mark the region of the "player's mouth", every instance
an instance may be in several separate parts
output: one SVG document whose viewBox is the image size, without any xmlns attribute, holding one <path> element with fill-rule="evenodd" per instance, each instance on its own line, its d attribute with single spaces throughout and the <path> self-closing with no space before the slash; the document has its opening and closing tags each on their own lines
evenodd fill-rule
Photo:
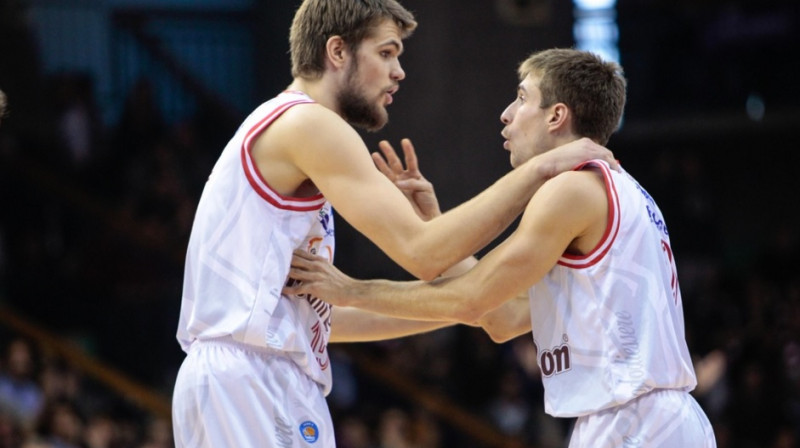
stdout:
<svg viewBox="0 0 800 448">
<path fill-rule="evenodd" d="M 509 150 L 510 150 L 510 140 L 508 136 L 506 135 L 505 130 L 502 133 L 501 131 L 501 135 L 504 139 L 503 146 L 504 149 Z"/>
<path fill-rule="evenodd" d="M 399 90 L 399 86 L 396 86 L 386 91 L 384 95 L 385 99 L 385 104 L 388 105 L 392 104 L 393 100 L 393 95 Z"/>
</svg>

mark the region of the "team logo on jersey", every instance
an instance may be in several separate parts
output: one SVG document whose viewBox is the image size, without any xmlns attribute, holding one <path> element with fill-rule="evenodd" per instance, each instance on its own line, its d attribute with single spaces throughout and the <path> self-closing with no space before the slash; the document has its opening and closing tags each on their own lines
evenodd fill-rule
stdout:
<svg viewBox="0 0 800 448">
<path fill-rule="evenodd" d="M 541 352 L 539 360 L 540 368 L 543 376 L 547 377 L 567 371 L 571 369 L 570 348 L 567 336 L 563 335 L 562 345 L 549 350 L 545 350 Z"/>
<path fill-rule="evenodd" d="M 319 431 L 317 426 L 314 422 L 310 421 L 306 421 L 301 423 L 299 427 L 300 433 L 304 440 L 309 443 L 315 443 L 319 438 Z"/>
<path fill-rule="evenodd" d="M 330 212 L 327 207 L 322 207 L 319 212 L 319 221 L 324 231 L 326 236 L 334 236 L 334 229 L 332 223 L 332 216 Z"/>
</svg>

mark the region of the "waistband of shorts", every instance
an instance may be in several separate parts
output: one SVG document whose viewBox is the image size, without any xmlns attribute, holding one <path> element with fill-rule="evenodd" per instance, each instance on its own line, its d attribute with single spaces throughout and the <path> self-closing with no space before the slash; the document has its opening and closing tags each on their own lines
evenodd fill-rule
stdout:
<svg viewBox="0 0 800 448">
<path fill-rule="evenodd" d="M 234 340 L 231 335 L 207 339 L 198 339 L 192 342 L 190 347 L 190 351 L 196 348 L 213 346 L 234 348 L 240 350 L 263 355 L 279 356 L 288 358 L 288 354 L 284 351 L 275 348 L 264 346 L 258 346 Z"/>
</svg>

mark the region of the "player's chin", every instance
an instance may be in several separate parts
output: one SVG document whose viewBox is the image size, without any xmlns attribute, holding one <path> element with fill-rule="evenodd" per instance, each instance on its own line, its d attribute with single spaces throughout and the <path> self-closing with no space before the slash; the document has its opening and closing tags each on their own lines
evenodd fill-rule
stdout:
<svg viewBox="0 0 800 448">
<path fill-rule="evenodd" d="M 370 132 L 376 132 L 382 129 L 388 122 L 388 113 L 386 109 L 380 106 L 374 113 L 372 119 L 369 123 L 364 123 L 362 126 L 364 129 Z"/>
</svg>

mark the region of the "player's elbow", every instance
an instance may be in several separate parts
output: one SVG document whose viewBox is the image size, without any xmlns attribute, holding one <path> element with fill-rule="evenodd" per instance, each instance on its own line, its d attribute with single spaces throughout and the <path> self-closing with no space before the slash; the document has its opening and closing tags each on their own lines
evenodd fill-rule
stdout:
<svg viewBox="0 0 800 448">
<path fill-rule="evenodd" d="M 484 324 L 481 326 L 493 342 L 500 344 L 507 342 L 516 337 L 517 335 L 507 331 L 503 326 L 488 325 Z"/>
<path fill-rule="evenodd" d="M 525 324 L 528 320 L 527 317 L 523 319 L 518 316 L 509 316 L 506 314 L 488 313 L 475 323 L 480 326 L 493 342 L 500 344 L 507 342 L 529 331 L 530 326 Z"/>
<path fill-rule="evenodd" d="M 430 260 L 419 259 L 415 257 L 410 259 L 406 268 L 412 275 L 421 280 L 428 282 L 433 280 L 440 276 L 445 269 L 438 266 L 433 265 Z"/>
<path fill-rule="evenodd" d="M 419 279 L 426 281 L 431 281 L 435 279 L 460 260 L 451 260 L 449 256 L 436 248 L 418 241 L 411 241 L 402 245 L 401 252 L 396 260 L 404 269 Z"/>
<path fill-rule="evenodd" d="M 418 278 L 422 280 L 427 282 L 431 281 L 435 279 L 441 275 L 441 272 L 437 270 L 424 270 L 419 272 Z"/>
</svg>

